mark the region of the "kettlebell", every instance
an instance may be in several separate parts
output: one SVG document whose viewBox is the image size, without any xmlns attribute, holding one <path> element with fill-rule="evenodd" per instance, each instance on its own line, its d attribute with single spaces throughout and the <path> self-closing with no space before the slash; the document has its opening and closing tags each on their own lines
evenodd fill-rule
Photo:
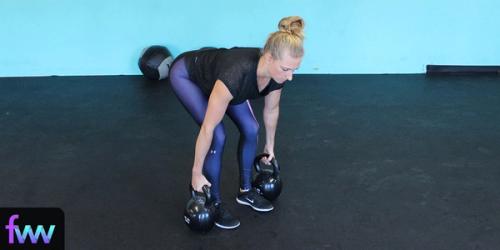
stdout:
<svg viewBox="0 0 500 250">
<path fill-rule="evenodd" d="M 260 164 L 262 158 L 270 156 L 268 154 L 264 153 L 257 156 L 254 161 L 254 165 L 257 175 L 252 184 L 263 197 L 270 201 L 276 200 L 280 194 L 282 189 L 283 183 L 280 177 L 280 169 L 277 161 L 274 157 L 271 161 L 272 169 L 263 169 Z"/>
<path fill-rule="evenodd" d="M 191 199 L 187 202 L 184 214 L 184 218 L 185 222 L 190 229 L 199 232 L 207 232 L 212 229 L 214 225 L 216 213 L 215 207 L 211 198 L 210 189 L 207 185 L 203 186 L 203 194 L 195 191 L 192 187 L 192 185 L 189 185 L 189 189 L 191 194 Z"/>
</svg>

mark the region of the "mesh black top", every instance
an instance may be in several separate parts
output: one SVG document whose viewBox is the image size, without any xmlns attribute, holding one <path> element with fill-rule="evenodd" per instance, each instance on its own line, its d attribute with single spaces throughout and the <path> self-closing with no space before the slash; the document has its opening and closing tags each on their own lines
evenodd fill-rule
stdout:
<svg viewBox="0 0 500 250">
<path fill-rule="evenodd" d="M 224 48 L 189 51 L 178 57 L 180 58 L 184 56 L 191 80 L 199 85 L 204 94 L 209 96 L 215 84 L 216 80 L 221 80 L 229 90 L 233 97 L 230 104 L 239 104 L 249 99 L 254 99 L 268 95 L 271 91 L 283 88 L 284 84 L 279 84 L 271 79 L 268 85 L 259 93 L 257 82 L 257 65 L 262 51 L 258 48 L 240 48 L 237 47 L 229 49 Z"/>
</svg>

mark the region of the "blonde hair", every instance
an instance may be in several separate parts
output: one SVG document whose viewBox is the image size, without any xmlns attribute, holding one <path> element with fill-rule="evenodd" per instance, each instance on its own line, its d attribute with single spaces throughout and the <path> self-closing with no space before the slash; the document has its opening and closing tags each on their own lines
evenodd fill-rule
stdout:
<svg viewBox="0 0 500 250">
<path fill-rule="evenodd" d="M 304 53 L 303 44 L 304 36 L 303 31 L 305 23 L 301 17 L 297 16 L 289 16 L 281 19 L 278 25 L 279 30 L 270 34 L 268 38 L 264 47 L 264 53 L 269 52 L 273 58 L 281 59 L 283 51 L 287 50 L 293 58 L 297 58 L 302 57 Z"/>
</svg>

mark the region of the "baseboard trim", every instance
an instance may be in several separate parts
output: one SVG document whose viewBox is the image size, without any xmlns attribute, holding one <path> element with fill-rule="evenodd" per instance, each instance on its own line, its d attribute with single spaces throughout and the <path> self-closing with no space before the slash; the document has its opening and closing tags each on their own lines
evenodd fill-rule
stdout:
<svg viewBox="0 0 500 250">
<path fill-rule="evenodd" d="M 500 66 L 475 66 L 455 65 L 426 65 L 426 74 L 461 74 L 472 74 L 477 75 L 475 74 L 482 75 L 500 75 Z"/>
</svg>

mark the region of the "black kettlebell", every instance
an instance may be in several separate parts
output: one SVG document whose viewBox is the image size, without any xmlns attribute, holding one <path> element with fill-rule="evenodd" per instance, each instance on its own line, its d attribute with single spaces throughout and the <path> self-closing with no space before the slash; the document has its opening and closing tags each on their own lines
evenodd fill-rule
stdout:
<svg viewBox="0 0 500 250">
<path fill-rule="evenodd" d="M 210 189 L 207 185 L 203 186 L 203 194 L 195 191 L 190 184 L 189 186 L 191 195 L 191 199 L 187 202 L 186 207 L 184 213 L 184 218 L 185 222 L 189 228 L 195 231 L 202 232 L 208 232 L 214 225 L 216 212 L 215 207 L 211 198 Z"/>
<path fill-rule="evenodd" d="M 257 156 L 254 161 L 254 165 L 257 175 L 252 184 L 263 197 L 270 201 L 275 200 L 280 194 L 282 189 L 283 183 L 280 177 L 280 169 L 277 161 L 274 157 L 271 161 L 272 169 L 265 169 L 260 166 L 261 158 L 270 156 L 268 154 L 264 153 Z"/>
</svg>

